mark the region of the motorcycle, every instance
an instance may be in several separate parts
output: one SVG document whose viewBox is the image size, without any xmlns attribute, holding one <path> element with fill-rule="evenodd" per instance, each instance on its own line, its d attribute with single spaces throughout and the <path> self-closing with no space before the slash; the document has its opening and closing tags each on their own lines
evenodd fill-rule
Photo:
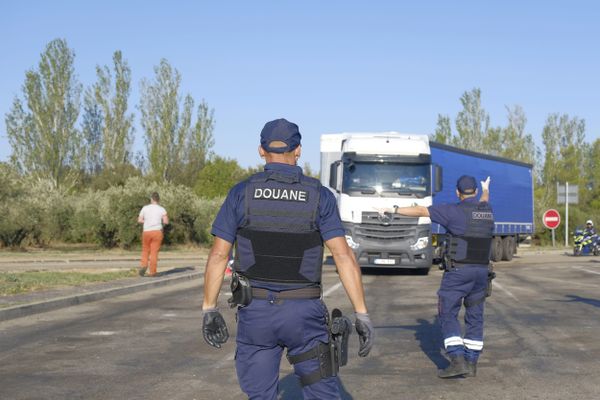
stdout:
<svg viewBox="0 0 600 400">
<path fill-rule="evenodd" d="M 583 227 L 577 227 L 574 232 L 573 240 L 574 242 L 573 255 L 576 256 L 593 254 L 594 256 L 598 256 L 600 253 L 600 239 L 597 234 L 590 236 L 586 236 Z"/>
</svg>

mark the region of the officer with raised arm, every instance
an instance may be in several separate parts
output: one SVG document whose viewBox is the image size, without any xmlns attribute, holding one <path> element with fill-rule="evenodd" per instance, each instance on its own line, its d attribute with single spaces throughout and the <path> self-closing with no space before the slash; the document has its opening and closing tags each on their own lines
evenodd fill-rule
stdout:
<svg viewBox="0 0 600 400">
<path fill-rule="evenodd" d="M 393 209 L 377 209 L 381 212 L 395 212 L 402 215 L 420 217 L 430 217 L 432 222 L 442 225 L 448 232 L 445 254 L 445 270 L 439 291 L 439 315 L 445 348 L 450 359 L 450 366 L 437 372 L 440 378 L 476 375 L 476 365 L 483 346 L 484 305 L 488 286 L 489 262 L 494 224 L 492 209 L 488 203 L 490 177 L 481 182 L 482 190 L 481 198 L 477 200 L 477 185 L 475 177 L 464 175 L 457 180 L 456 193 L 460 203 L 434 205 L 427 207 L 420 206 L 408 207 L 397 207 Z M 465 307 L 465 334 L 463 338 L 458 316 L 463 303 Z"/>
<path fill-rule="evenodd" d="M 347 245 L 334 196 L 315 179 L 305 176 L 296 164 L 301 154 L 301 135 L 297 125 L 284 119 L 267 122 L 262 130 L 259 153 L 266 162 L 264 170 L 237 184 L 231 189 L 214 222 L 212 229 L 215 240 L 206 265 L 203 308 L 203 336 L 209 345 L 219 348 L 228 340 L 227 327 L 216 305 L 231 248 L 235 244 L 235 256 L 231 304 L 237 306 L 236 369 L 241 389 L 252 399 L 277 399 L 280 360 L 284 350 L 302 384 L 304 399 L 340 399 L 339 383 L 336 377 L 338 368 L 347 355 L 340 344 L 346 344 L 351 322 L 337 313 L 331 319 L 322 300 L 321 275 L 324 242 L 332 253 L 341 280 L 355 311 L 355 327 L 360 339 L 359 356 L 366 357 L 373 346 L 374 329 L 367 313 L 360 269 L 352 251 Z"/>
</svg>

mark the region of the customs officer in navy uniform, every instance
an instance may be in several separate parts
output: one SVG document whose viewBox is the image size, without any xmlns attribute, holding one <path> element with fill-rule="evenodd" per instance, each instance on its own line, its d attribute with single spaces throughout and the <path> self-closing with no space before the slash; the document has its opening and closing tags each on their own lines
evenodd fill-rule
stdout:
<svg viewBox="0 0 600 400">
<path fill-rule="evenodd" d="M 231 302 L 238 306 L 235 365 L 241 389 L 252 399 L 277 399 L 280 361 L 284 350 L 302 384 L 304 399 L 340 399 L 337 370 L 331 366 L 329 315 L 321 297 L 321 272 L 324 243 L 332 253 L 340 278 L 355 311 L 355 325 L 359 338 L 359 356 L 367 356 L 373 344 L 374 330 L 367 312 L 360 269 L 352 251 L 347 245 L 335 199 L 330 191 L 322 186 L 318 180 L 305 176 L 296 164 L 301 154 L 301 135 L 297 125 L 284 119 L 267 122 L 262 131 L 258 154 L 267 161 L 264 170 L 237 184 L 231 189 L 213 224 L 212 230 L 215 240 L 206 265 L 203 308 L 203 335 L 208 344 L 218 348 L 228 340 L 227 327 L 216 305 L 231 248 L 235 245 L 235 255 Z"/>
<path fill-rule="evenodd" d="M 476 375 L 476 365 L 483 346 L 484 302 L 488 285 L 489 261 L 494 224 L 493 213 L 489 203 L 489 178 L 481 182 L 482 190 L 481 199 L 477 199 L 477 182 L 473 176 L 462 175 L 457 182 L 456 193 L 461 202 L 454 204 L 444 204 L 428 206 L 398 207 L 391 209 L 377 209 L 381 212 L 395 212 L 406 216 L 430 217 L 432 222 L 438 223 L 446 229 L 448 234 L 445 258 L 445 270 L 439 291 L 439 315 L 445 348 L 450 360 L 450 365 L 445 369 L 438 371 L 438 377 L 445 378 Z M 458 315 L 463 304 L 465 308 L 465 333 L 463 337 Z"/>
</svg>

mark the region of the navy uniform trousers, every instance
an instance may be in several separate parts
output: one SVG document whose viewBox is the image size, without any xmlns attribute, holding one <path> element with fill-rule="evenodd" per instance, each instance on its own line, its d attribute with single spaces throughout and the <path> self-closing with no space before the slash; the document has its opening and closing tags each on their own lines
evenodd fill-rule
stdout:
<svg viewBox="0 0 600 400">
<path fill-rule="evenodd" d="M 238 309 L 238 321 L 236 359 L 236 369 L 241 389 L 252 400 L 277 400 L 280 363 L 284 349 L 286 347 L 290 355 L 297 355 L 308 351 L 320 342 L 327 343 L 329 339 L 327 328 L 327 310 L 325 305 L 320 299 L 278 300 L 273 299 L 269 300 L 254 299 L 248 306 Z M 304 399 L 340 399 L 338 377 L 330 377 L 303 388 Z M 299 377 L 319 369 L 318 359 L 311 359 L 294 365 L 295 374 Z"/>
<path fill-rule="evenodd" d="M 444 343 L 448 355 L 452 356 L 457 355 L 464 356 L 467 360 L 476 362 L 483 347 L 484 307 L 484 302 L 465 308 L 465 329 L 464 340 L 458 317 L 463 302 L 475 301 L 485 296 L 487 285 L 488 269 L 486 265 L 460 265 L 444 273 L 438 294 L 439 298 L 439 316 Z"/>
</svg>

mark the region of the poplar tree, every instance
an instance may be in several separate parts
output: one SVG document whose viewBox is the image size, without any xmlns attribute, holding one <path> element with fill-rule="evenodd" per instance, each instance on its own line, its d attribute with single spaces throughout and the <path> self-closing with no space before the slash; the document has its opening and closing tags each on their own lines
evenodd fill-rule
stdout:
<svg viewBox="0 0 600 400">
<path fill-rule="evenodd" d="M 187 140 L 185 162 L 181 177 L 178 181 L 191 187 L 193 186 L 200 172 L 212 156 L 212 148 L 214 145 L 214 138 L 213 133 L 215 121 L 214 120 L 214 110 L 210 109 L 206 101 L 202 100 L 197 110 L 197 117 L 196 122 L 190 131 Z"/>
<path fill-rule="evenodd" d="M 214 125 L 213 112 L 204 101 L 198 106 L 198 115 L 194 125 L 193 120 L 194 99 L 188 94 L 181 100 L 180 90 L 181 74 L 169 64 L 167 60 L 162 59 L 159 65 L 154 68 L 155 76 L 152 82 L 142 80 L 140 105 L 141 117 L 141 124 L 144 130 L 148 161 L 151 175 L 159 181 L 175 182 L 191 184 L 207 160 L 214 142 L 212 134 Z"/>
<path fill-rule="evenodd" d="M 81 163 L 80 145 L 82 136 L 75 126 L 79 113 L 81 87 L 76 78 L 73 64 L 75 56 L 74 51 L 68 47 L 66 40 L 57 38 L 49 43 L 42 54 L 37 69 L 27 70 L 23 90 L 23 99 L 16 97 L 10 110 L 5 119 L 8 139 L 12 149 L 11 160 L 22 173 L 30 174 L 36 178 L 48 180 L 54 189 L 72 185 L 76 181 Z"/>
<path fill-rule="evenodd" d="M 481 89 L 475 88 L 469 92 L 465 92 L 460 99 L 463 108 L 458 114 L 456 118 L 456 123 L 457 135 L 453 139 L 453 145 L 470 150 L 482 152 L 486 152 L 485 138 L 488 134 L 490 122 L 488 113 L 483 108 L 481 104 Z"/>
<path fill-rule="evenodd" d="M 437 126 L 434 134 L 431 138 L 433 141 L 444 144 L 450 144 L 452 139 L 452 134 L 450 118 L 446 115 L 438 114 Z"/>
<path fill-rule="evenodd" d="M 524 111 L 521 106 L 516 105 L 512 108 L 506 107 L 507 113 L 508 125 L 503 129 L 500 141 L 502 145 L 502 150 L 500 154 L 504 157 L 529 163 L 534 165 L 537 151 L 531 134 L 527 134 L 525 130 L 527 119 Z"/>
<path fill-rule="evenodd" d="M 115 51 L 113 55 L 113 73 L 108 66 L 101 67 L 97 65 L 96 70 L 98 80 L 94 85 L 92 89 L 95 101 L 102 111 L 102 152 L 104 169 L 112 170 L 120 165 L 128 163 L 131 158 L 131 148 L 133 141 L 133 114 L 128 112 L 128 99 L 130 94 L 131 76 L 131 71 L 127 63 L 123 58 L 121 51 Z"/>
<path fill-rule="evenodd" d="M 84 97 L 82 129 L 82 137 L 85 144 L 84 149 L 84 168 L 89 174 L 96 175 L 102 171 L 104 164 L 102 145 L 103 123 L 104 121 L 101 108 L 96 101 L 93 94 L 90 90 L 86 90 Z"/>
</svg>

